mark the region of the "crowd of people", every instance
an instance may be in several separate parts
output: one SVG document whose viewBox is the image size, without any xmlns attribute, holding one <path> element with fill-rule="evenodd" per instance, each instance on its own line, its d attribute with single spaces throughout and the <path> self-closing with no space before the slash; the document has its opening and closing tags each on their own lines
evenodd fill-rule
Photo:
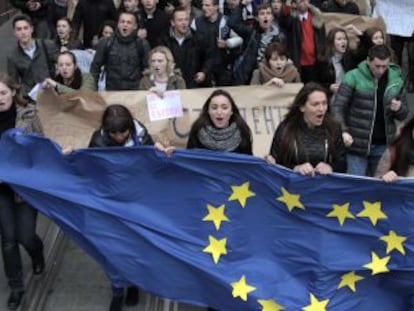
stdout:
<svg viewBox="0 0 414 311">
<path fill-rule="evenodd" d="M 352 14 L 360 14 L 358 6 L 351 0 L 308 1 L 209 0 L 191 1 L 122 0 L 118 9 L 112 0 L 79 0 L 72 19 L 67 18 L 67 0 L 10 1 L 25 14 L 13 18 L 13 31 L 18 43 L 8 58 L 8 74 L 0 74 L 0 134 L 11 128 L 18 127 L 30 132 L 42 132 L 36 113 L 36 100 L 28 95 L 37 84 L 62 94 L 81 89 L 117 91 L 122 90 L 148 90 L 162 96 L 166 90 L 243 85 L 262 85 L 281 88 L 287 83 L 304 83 L 274 135 L 266 160 L 270 165 L 277 164 L 287 167 L 300 174 L 309 176 L 337 172 L 365 176 L 377 176 L 387 182 L 394 182 L 401 176 L 411 176 L 414 163 L 414 119 L 408 121 L 397 137 L 397 124 L 406 121 L 409 112 L 406 93 L 413 90 L 414 77 L 412 45 L 408 49 L 408 73 L 406 79 L 401 71 L 403 39 L 391 35 L 390 44 L 384 28 L 372 27 L 362 31 L 353 25 L 333 27 L 327 34 L 322 16 L 322 11 Z M 23 245 L 32 258 L 34 274 L 41 274 L 45 267 L 42 242 L 35 232 L 36 212 L 18 198 L 8 185 L 0 183 L 0 226 L 5 269 L 11 291 L 7 304 L 10 310 L 18 309 L 24 292 L 19 244 Z M 229 92 L 217 88 L 207 99 L 198 118 L 191 127 L 187 148 L 199 148 L 252 155 L 253 140 L 250 128 L 241 116 L 236 103 Z M 122 105 L 111 105 L 104 111 L 101 127 L 94 132 L 89 147 L 152 145 L 170 155 L 175 148 L 153 141 L 145 126 Z M 114 288 L 110 311 L 122 310 L 124 288 Z M 128 287 L 127 304 L 137 303 L 138 293 L 134 287 Z M 349 34 L 359 37 L 357 49 L 350 48 Z"/>
</svg>

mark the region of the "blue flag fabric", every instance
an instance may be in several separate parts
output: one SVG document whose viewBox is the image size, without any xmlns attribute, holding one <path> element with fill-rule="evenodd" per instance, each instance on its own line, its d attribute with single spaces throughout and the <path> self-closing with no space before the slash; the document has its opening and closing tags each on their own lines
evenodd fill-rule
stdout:
<svg viewBox="0 0 414 311">
<path fill-rule="evenodd" d="M 309 311 L 332 310 L 406 311 L 412 308 L 414 285 L 414 193 L 412 180 L 403 180 L 395 184 L 386 184 L 378 180 L 340 175 L 302 177 L 288 170 L 266 164 L 262 159 L 242 155 L 193 150 L 178 151 L 170 158 L 150 147 L 86 149 L 64 156 L 54 143 L 44 138 L 25 135 L 13 129 L 4 134 L 0 142 L 0 180 L 9 184 L 28 202 L 54 221 L 89 254 L 95 258 L 116 285 L 134 284 L 160 296 L 199 305 L 207 305 L 220 310 L 302 310 Z"/>
</svg>

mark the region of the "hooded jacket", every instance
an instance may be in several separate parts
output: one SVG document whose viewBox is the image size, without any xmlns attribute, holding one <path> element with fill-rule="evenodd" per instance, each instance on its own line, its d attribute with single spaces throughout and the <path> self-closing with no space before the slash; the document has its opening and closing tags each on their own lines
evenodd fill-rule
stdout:
<svg viewBox="0 0 414 311">
<path fill-rule="evenodd" d="M 332 114 L 340 121 L 343 132 L 348 132 L 353 138 L 353 144 L 348 148 L 351 152 L 365 156 L 369 154 L 371 146 L 372 134 L 374 126 L 377 107 L 377 85 L 365 60 L 359 64 L 358 67 L 346 73 L 337 93 L 332 106 Z M 398 65 L 391 63 L 386 74 L 388 74 L 388 82 L 385 89 L 383 101 L 383 107 L 387 145 L 391 142 L 395 135 L 396 131 L 396 127 L 395 120 L 403 121 L 408 115 L 408 107 L 406 97 L 403 91 L 403 82 L 401 70 Z M 402 104 L 400 109 L 395 112 L 390 110 L 391 100 L 398 96 L 401 97 Z"/>
</svg>

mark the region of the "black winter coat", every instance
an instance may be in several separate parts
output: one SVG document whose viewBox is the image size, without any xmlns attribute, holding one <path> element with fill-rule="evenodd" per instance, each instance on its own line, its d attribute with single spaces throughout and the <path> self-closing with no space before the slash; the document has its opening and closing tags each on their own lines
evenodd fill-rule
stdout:
<svg viewBox="0 0 414 311">
<path fill-rule="evenodd" d="M 96 53 L 92 62 L 90 71 L 94 78 L 97 84 L 101 70 L 104 65 L 106 74 L 106 90 L 138 90 L 143 70 L 147 67 L 149 47 L 147 41 L 137 37 L 135 32 L 127 37 L 123 37 L 116 31 L 114 37 L 105 38 L 101 39 L 97 47 Z"/>
<path fill-rule="evenodd" d="M 178 42 L 174 36 L 172 31 L 167 35 L 161 38 L 159 44 L 168 47 L 171 51 L 174 57 L 176 67 L 180 69 L 186 84 L 187 88 L 196 88 L 208 85 L 208 77 L 211 72 L 213 64 L 213 59 L 210 45 L 206 44 L 206 42 L 196 35 L 194 31 L 190 30 L 181 45 Z M 197 72 L 202 72 L 206 74 L 207 81 L 199 85 L 194 79 L 194 77 Z"/>
<path fill-rule="evenodd" d="M 74 37 L 78 37 L 79 31 L 83 23 L 83 43 L 85 48 L 89 48 L 92 47 L 92 41 L 94 36 L 98 34 L 99 29 L 102 23 L 107 20 L 116 20 L 117 16 L 116 9 L 112 0 L 79 0 L 78 4 L 77 4 L 72 22 L 74 27 Z"/>
</svg>

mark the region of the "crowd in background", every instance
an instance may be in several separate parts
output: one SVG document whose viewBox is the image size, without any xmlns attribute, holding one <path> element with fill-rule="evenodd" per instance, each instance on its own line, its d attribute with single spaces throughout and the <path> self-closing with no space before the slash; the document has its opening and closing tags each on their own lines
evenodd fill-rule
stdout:
<svg viewBox="0 0 414 311">
<path fill-rule="evenodd" d="M 414 91 L 414 37 L 387 36 L 386 29 L 371 27 L 362 31 L 352 24 L 326 31 L 322 11 L 360 15 L 360 7 L 352 0 L 311 1 L 307 0 L 263 2 L 259 0 L 163 0 L 124 0 L 117 4 L 110 0 L 79 0 L 73 14 L 68 14 L 69 1 L 61 0 L 10 1 L 25 14 L 13 18 L 13 31 L 18 43 L 8 58 L 8 76 L 0 76 L 0 134 L 10 128 L 17 127 L 22 117 L 21 110 L 37 105 L 29 93 L 38 83 L 61 94 L 81 89 L 117 91 L 122 90 L 149 90 L 161 96 L 166 90 L 244 85 L 262 85 L 281 88 L 287 83 L 304 83 L 274 135 L 266 160 L 270 163 L 286 166 L 303 175 L 326 174 L 338 172 L 360 175 L 378 176 L 389 182 L 395 181 L 399 176 L 411 176 L 414 163 L 413 120 L 407 123 L 396 141 L 397 123 L 405 121 L 409 112 L 406 93 Z M 252 154 L 252 137 L 249 127 L 241 117 L 231 93 L 218 89 L 206 101 L 199 118 L 192 125 L 187 147 Z M 132 146 L 154 143 L 144 125 L 121 106 L 110 106 L 103 115 L 101 128 L 93 134 L 90 147 L 115 146 Z M 23 292 L 20 267 L 5 260 L 6 273 L 12 290 L 8 303 L 10 309 L 18 308 Z M 3 249 L 23 243 L 32 255 L 34 272 L 41 273 L 45 267 L 40 245 L 30 226 L 32 241 L 25 244 L 18 237 L 10 236 L 2 245 Z M 14 194 L 8 186 L 0 184 L 0 215 L 3 238 L 6 231 L 2 209 L 11 208 Z M 124 290 L 115 286 L 110 311 L 122 310 Z M 401 69 L 405 41 L 407 43 L 408 69 L 404 75 Z M 139 294 L 129 287 L 128 305 L 136 303 Z M 352 50 L 350 46 L 349 35 L 358 37 L 358 46 Z M 156 147 L 170 154 L 174 148 L 155 142 Z M 20 260 L 15 250 L 9 256 Z M 35 214 L 27 216 L 35 223 Z"/>
</svg>

